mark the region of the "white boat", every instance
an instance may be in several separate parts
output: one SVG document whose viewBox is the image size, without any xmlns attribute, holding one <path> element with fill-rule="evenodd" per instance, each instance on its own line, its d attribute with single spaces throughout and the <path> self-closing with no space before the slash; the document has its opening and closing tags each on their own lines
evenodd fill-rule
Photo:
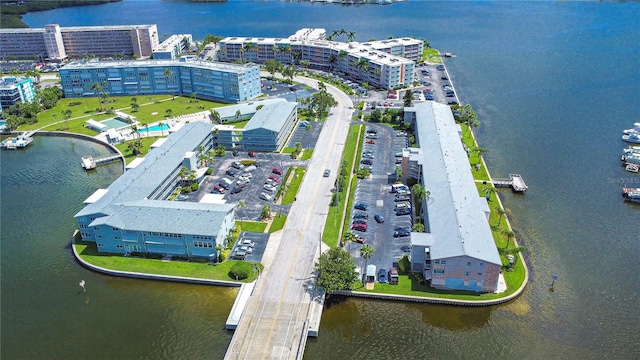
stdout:
<svg viewBox="0 0 640 360">
<path fill-rule="evenodd" d="M 625 170 L 630 172 L 637 173 L 640 171 L 640 165 L 636 164 L 634 164 L 628 163 L 625 168 Z"/>
<path fill-rule="evenodd" d="M 635 202 L 636 203 L 640 203 L 640 188 L 623 188 L 622 193 L 622 195 L 625 201 Z"/>
<path fill-rule="evenodd" d="M 29 137 L 24 134 L 16 137 L 10 137 L 2 141 L 1 145 L 3 149 L 13 150 L 23 148 L 25 148 L 33 142 L 33 138 Z"/>
<path fill-rule="evenodd" d="M 622 141 L 628 142 L 631 143 L 635 143 L 640 144 L 640 132 L 631 132 L 633 133 L 623 135 L 622 137 Z"/>
<path fill-rule="evenodd" d="M 630 146 L 630 147 L 623 149 L 623 154 L 626 155 L 640 154 L 640 146 Z"/>
<path fill-rule="evenodd" d="M 634 122 L 634 128 L 630 129 L 623 130 L 623 134 L 627 134 L 626 135 L 633 133 L 640 133 L 640 122 L 636 122 L 635 124 Z"/>
</svg>

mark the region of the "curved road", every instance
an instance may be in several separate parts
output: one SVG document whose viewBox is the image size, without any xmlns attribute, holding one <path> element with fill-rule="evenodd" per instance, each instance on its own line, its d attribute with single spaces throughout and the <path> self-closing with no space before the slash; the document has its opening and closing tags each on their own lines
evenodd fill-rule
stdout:
<svg viewBox="0 0 640 360">
<path fill-rule="evenodd" d="M 348 96 L 333 86 L 327 84 L 327 90 L 339 104 L 332 109 L 319 137 L 305 176 L 298 193 L 296 202 L 292 206 L 285 227 L 280 234 L 273 234 L 268 245 L 279 244 L 275 252 L 266 251 L 264 261 L 265 269 L 247 305 L 227 351 L 224 359 L 292 359 L 301 358 L 307 336 L 309 312 L 311 301 L 319 301 L 320 294 L 314 288 L 313 264 L 320 255 L 321 238 L 332 193 L 330 193 L 340 166 L 340 162 L 353 112 L 353 104 Z M 296 81 L 317 88 L 317 81 L 306 78 L 296 77 Z M 323 177 L 324 169 L 331 169 L 331 176 L 327 178 Z"/>
</svg>

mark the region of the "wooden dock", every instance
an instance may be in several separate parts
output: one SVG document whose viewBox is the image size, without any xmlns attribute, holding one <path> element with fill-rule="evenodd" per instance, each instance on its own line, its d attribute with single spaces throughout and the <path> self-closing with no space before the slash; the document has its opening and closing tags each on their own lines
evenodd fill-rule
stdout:
<svg viewBox="0 0 640 360">
<path fill-rule="evenodd" d="M 94 159 L 92 156 L 88 156 L 82 157 L 81 162 L 82 167 L 86 170 L 91 170 L 95 169 L 99 165 L 101 165 L 113 162 L 122 159 L 121 155 L 117 154 L 113 154 L 115 155 L 110 155 Z"/>
<path fill-rule="evenodd" d="M 524 193 L 528 187 L 524 181 L 524 180 L 520 174 L 510 174 L 508 179 L 494 179 L 492 182 L 495 187 L 511 187 L 514 192 Z"/>
</svg>

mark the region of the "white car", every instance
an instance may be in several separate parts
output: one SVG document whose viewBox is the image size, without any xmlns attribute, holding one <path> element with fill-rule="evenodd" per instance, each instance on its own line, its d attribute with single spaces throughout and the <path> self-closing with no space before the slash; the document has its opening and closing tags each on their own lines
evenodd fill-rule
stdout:
<svg viewBox="0 0 640 360">
<path fill-rule="evenodd" d="M 273 196 L 263 192 L 261 193 L 260 194 L 260 199 L 267 201 L 271 201 L 273 197 Z"/>
<path fill-rule="evenodd" d="M 273 186 L 266 184 L 268 185 L 264 185 L 263 189 L 271 193 L 275 192 L 276 188 Z"/>
<path fill-rule="evenodd" d="M 269 179 L 264 183 L 271 186 L 273 187 L 276 187 L 277 185 L 277 183 L 273 180 Z"/>
<path fill-rule="evenodd" d="M 243 245 L 239 247 L 238 250 L 246 252 L 247 254 L 251 254 L 253 250 L 252 247 L 244 245 Z"/>
</svg>

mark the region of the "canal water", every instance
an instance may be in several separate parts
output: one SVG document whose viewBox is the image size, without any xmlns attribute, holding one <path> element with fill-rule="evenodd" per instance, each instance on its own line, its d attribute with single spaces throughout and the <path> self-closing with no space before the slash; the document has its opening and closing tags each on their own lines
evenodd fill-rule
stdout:
<svg viewBox="0 0 640 360">
<path fill-rule="evenodd" d="M 284 2 L 231 1 L 217 4 L 192 4 L 187 2 L 130 0 L 94 7 L 71 8 L 28 14 L 24 19 L 32 28 L 55 22 L 62 26 L 157 23 L 161 34 L 192 33 L 197 40 L 209 32 L 224 36 L 286 36 L 303 27 L 355 30 L 357 40 L 404 35 L 427 39 L 434 47 L 457 55 L 446 62 L 462 102 L 473 104 L 483 125 L 475 131 L 493 176 L 504 177 L 513 172 L 522 174 L 530 188 L 524 196 L 500 190 L 504 205 L 512 211 L 511 221 L 525 249 L 532 279 L 523 295 L 509 304 L 484 308 L 463 308 L 338 298 L 324 309 L 319 338 L 308 341 L 305 359 L 392 359 L 404 357 L 444 359 L 487 358 L 640 358 L 639 251 L 640 206 L 624 203 L 620 194 L 622 184 L 640 187 L 640 176 L 625 172 L 620 165 L 621 132 L 640 118 L 640 3 L 595 2 L 408 2 L 387 6 L 345 6 Z M 40 138 L 26 151 L 1 153 L 2 359 L 99 358 L 221 358 L 232 335 L 222 329 L 236 291 L 223 288 L 122 279 L 95 274 L 76 265 L 67 246 L 75 225 L 72 216 L 95 188 L 105 187 L 120 174 L 117 165 L 102 167 L 94 175 L 81 172 L 79 158 L 99 149 L 80 141 L 56 138 Z M 87 293 L 81 293 L 78 281 L 86 280 Z M 553 274 L 559 278 L 550 292 Z"/>
</svg>

